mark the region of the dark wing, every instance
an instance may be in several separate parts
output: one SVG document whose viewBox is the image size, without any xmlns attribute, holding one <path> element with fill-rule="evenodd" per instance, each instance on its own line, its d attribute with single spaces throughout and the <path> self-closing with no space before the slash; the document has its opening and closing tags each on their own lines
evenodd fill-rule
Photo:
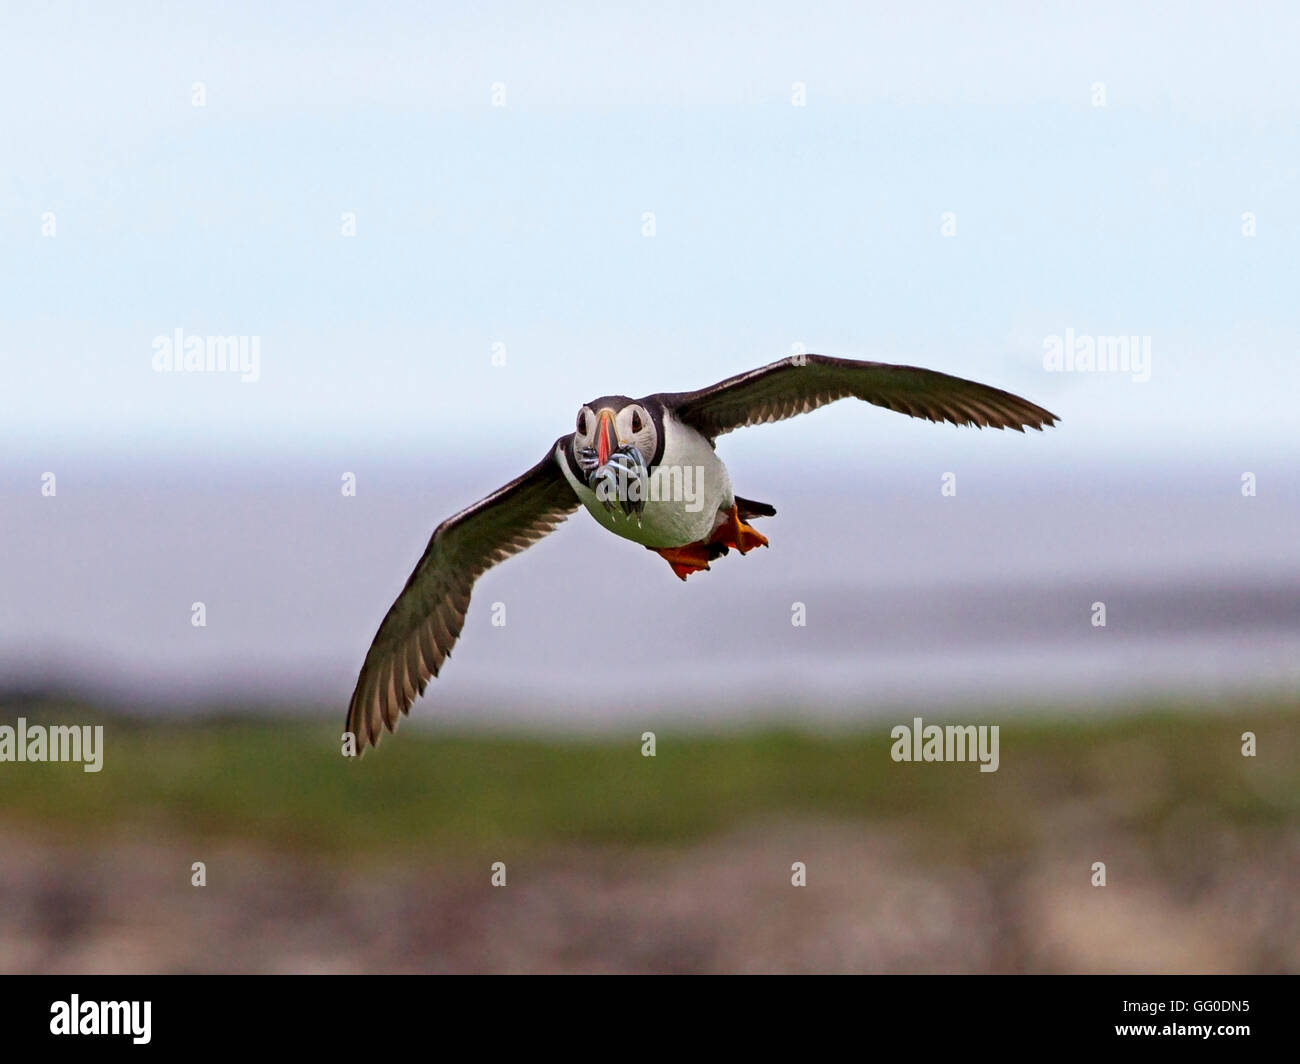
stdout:
<svg viewBox="0 0 1300 1064">
<path fill-rule="evenodd" d="M 787 419 L 845 397 L 856 398 L 912 416 L 964 425 L 1022 430 L 1027 426 L 1040 429 L 1059 420 L 1052 413 L 1011 393 L 943 373 L 915 367 L 842 359 L 812 354 L 785 359 L 694 392 L 662 394 L 655 397 L 675 412 L 677 417 L 712 438 L 741 427 Z"/>
<path fill-rule="evenodd" d="M 437 675 L 461 632 L 473 584 L 490 567 L 523 550 L 548 534 L 581 504 L 557 463 L 556 450 L 566 437 L 559 438 L 542 461 L 520 477 L 439 525 L 408 581 L 381 624 L 364 661 L 348 710 L 346 729 L 355 735 L 358 755 L 369 745 L 377 745 L 383 728 L 394 731 L 401 713 L 406 713 L 432 676 Z"/>
</svg>

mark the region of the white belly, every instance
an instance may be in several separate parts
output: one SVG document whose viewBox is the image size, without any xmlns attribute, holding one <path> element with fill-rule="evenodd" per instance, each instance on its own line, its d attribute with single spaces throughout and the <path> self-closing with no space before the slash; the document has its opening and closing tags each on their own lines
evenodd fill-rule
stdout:
<svg viewBox="0 0 1300 1064">
<path fill-rule="evenodd" d="M 572 477 L 566 463 L 561 462 L 561 468 L 581 501 L 598 523 L 617 535 L 649 547 L 679 547 L 708 538 L 718 524 L 719 513 L 730 509 L 734 501 L 729 475 L 706 438 L 692 428 L 681 424 L 669 416 L 664 418 L 665 446 L 660 463 L 650 475 L 646 500 L 639 524 L 636 515 L 626 516 L 616 504 L 611 512 L 588 486 Z"/>
</svg>

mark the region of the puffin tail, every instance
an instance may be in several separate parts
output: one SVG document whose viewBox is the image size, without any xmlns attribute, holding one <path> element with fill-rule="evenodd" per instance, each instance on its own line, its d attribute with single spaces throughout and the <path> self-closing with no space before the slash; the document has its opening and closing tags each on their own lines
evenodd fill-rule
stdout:
<svg viewBox="0 0 1300 1064">
<path fill-rule="evenodd" d="M 776 512 L 775 508 L 769 504 L 745 499 L 737 495 L 734 499 L 740 519 L 744 521 L 758 517 L 768 517 L 775 516 Z"/>
</svg>

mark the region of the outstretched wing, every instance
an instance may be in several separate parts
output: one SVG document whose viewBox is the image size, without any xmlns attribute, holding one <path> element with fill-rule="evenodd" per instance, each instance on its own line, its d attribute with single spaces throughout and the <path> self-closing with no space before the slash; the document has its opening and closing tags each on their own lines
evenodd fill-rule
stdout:
<svg viewBox="0 0 1300 1064">
<path fill-rule="evenodd" d="M 432 677 L 437 675 L 461 632 L 474 581 L 490 567 L 523 550 L 548 534 L 580 505 L 557 463 L 557 449 L 566 437 L 560 437 L 539 464 L 499 490 L 443 522 L 436 528 L 420 561 L 381 624 L 364 661 L 348 710 L 346 729 L 356 736 L 357 754 L 379 741 L 382 727 L 394 731 L 401 713 L 406 713 Z"/>
<path fill-rule="evenodd" d="M 943 373 L 915 367 L 851 360 L 810 354 L 782 360 L 694 392 L 661 394 L 655 397 L 674 411 L 677 417 L 712 438 L 741 427 L 787 419 L 842 398 L 853 397 L 912 416 L 964 425 L 1024 430 L 1026 426 L 1041 430 L 1059 420 L 1052 413 L 1011 393 Z"/>
</svg>

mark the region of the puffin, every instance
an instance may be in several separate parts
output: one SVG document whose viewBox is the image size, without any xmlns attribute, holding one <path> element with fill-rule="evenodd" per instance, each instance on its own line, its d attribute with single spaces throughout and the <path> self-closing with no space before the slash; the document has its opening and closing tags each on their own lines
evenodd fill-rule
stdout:
<svg viewBox="0 0 1300 1064">
<path fill-rule="evenodd" d="M 536 465 L 504 486 L 438 525 L 408 580 L 383 619 L 365 657 L 347 711 L 346 730 L 353 738 L 353 756 L 378 743 L 385 729 L 392 732 L 448 658 L 462 630 L 474 582 L 490 568 L 541 540 L 581 506 L 608 531 L 660 555 L 682 582 L 733 550 L 743 555 L 769 543 L 749 522 L 776 515 L 775 507 L 737 495 L 714 445 L 718 437 L 739 428 L 788 419 L 848 397 L 914 417 L 961 426 L 1038 431 L 1059 421 L 1054 413 L 1007 391 L 925 368 L 807 354 L 789 357 L 696 391 L 652 394 L 638 399 L 606 394 L 581 406 L 572 431 L 557 438 Z"/>
</svg>

